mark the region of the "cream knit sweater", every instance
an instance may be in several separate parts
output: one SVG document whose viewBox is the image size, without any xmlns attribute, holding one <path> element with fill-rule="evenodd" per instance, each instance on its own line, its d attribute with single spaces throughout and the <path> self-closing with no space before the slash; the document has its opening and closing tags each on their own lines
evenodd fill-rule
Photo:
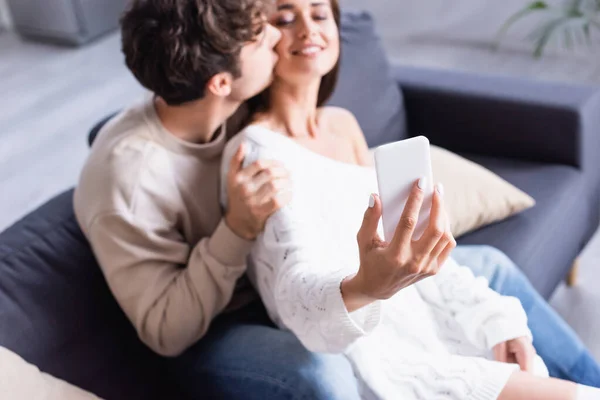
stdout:
<svg viewBox="0 0 600 400">
<path fill-rule="evenodd" d="M 498 343 L 518 337 L 531 336 L 524 311 L 516 298 L 502 296 L 489 289 L 486 279 L 474 277 L 469 269 L 449 260 L 438 275 L 403 290 L 389 300 L 377 302 L 351 314 L 347 312 L 340 290 L 341 281 L 358 270 L 359 260 L 356 238 L 370 193 L 378 191 L 374 170 L 333 160 L 312 152 L 280 134 L 258 126 L 249 126 L 226 146 L 223 160 L 222 177 L 227 171 L 228 162 L 242 140 L 252 149 L 246 160 L 247 164 L 261 157 L 281 160 L 290 171 L 293 183 L 293 199 L 290 205 L 272 216 L 252 249 L 248 274 L 262 298 L 272 319 L 283 329 L 290 329 L 309 350 L 320 352 L 344 352 L 353 365 L 365 398 L 390 399 L 466 399 L 481 400 L 496 399 L 517 366 L 491 361 L 491 349 Z M 222 184 L 222 200 L 225 204 L 227 194 Z"/>
</svg>

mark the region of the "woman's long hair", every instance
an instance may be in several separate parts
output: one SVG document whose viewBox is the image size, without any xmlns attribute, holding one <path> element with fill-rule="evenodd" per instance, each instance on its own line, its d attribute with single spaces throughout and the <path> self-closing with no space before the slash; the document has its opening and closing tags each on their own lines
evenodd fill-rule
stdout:
<svg viewBox="0 0 600 400">
<path fill-rule="evenodd" d="M 269 87 L 259 94 L 248 100 L 243 108 L 246 115 L 242 118 L 240 129 L 251 123 L 254 117 L 258 113 L 265 112 L 270 109 L 271 103 Z M 322 77 L 318 94 L 317 107 L 322 107 L 329 100 L 335 89 L 337 84 L 340 60 L 339 57 L 332 70 Z M 331 6 L 334 20 L 338 28 L 338 36 L 341 28 L 340 26 L 341 14 L 338 0 L 331 0 Z M 341 37 L 339 42 L 341 48 Z"/>
</svg>

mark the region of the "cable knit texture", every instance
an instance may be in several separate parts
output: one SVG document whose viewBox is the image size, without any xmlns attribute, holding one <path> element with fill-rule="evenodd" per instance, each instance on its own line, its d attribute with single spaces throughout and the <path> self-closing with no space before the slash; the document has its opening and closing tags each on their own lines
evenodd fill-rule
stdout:
<svg viewBox="0 0 600 400">
<path fill-rule="evenodd" d="M 486 279 L 474 277 L 470 270 L 449 259 L 438 275 L 403 290 L 387 301 L 381 301 L 349 314 L 342 299 L 340 287 L 343 279 L 359 270 L 359 256 L 356 240 L 370 193 L 378 192 L 374 169 L 339 162 L 314 153 L 282 135 L 258 126 L 250 126 L 229 142 L 223 158 L 222 177 L 226 177 L 228 162 L 242 141 L 251 149 L 245 160 L 246 166 L 260 157 L 282 161 L 290 173 L 293 185 L 293 198 L 291 203 L 270 218 L 252 250 L 248 273 L 252 282 L 259 292 L 273 321 L 281 328 L 291 330 L 310 351 L 344 353 L 352 363 L 361 384 L 364 398 L 389 399 L 468 399 L 479 400 L 496 399 L 510 376 L 518 366 L 491 361 L 491 350 L 495 344 L 518 337 L 531 337 L 525 313 L 517 299 L 501 296 L 489 289 Z M 222 204 L 226 204 L 226 187 L 221 185 Z"/>
</svg>

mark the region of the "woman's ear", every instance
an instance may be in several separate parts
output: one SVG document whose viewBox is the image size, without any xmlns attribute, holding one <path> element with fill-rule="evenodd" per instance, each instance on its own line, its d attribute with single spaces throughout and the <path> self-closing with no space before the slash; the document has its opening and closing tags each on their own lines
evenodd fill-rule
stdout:
<svg viewBox="0 0 600 400">
<path fill-rule="evenodd" d="M 208 81 L 206 87 L 207 91 L 218 97 L 226 97 L 230 95 L 232 91 L 233 78 L 230 73 L 223 72 L 215 75 Z"/>
</svg>

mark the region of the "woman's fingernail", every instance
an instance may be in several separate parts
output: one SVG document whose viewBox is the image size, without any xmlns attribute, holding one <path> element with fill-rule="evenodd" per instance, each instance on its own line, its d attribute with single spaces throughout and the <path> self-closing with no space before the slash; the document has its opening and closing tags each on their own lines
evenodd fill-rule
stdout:
<svg viewBox="0 0 600 400">
<path fill-rule="evenodd" d="M 444 194 L 444 187 L 442 183 L 438 183 L 436 186 L 436 190 L 439 194 L 443 196 Z"/>
<path fill-rule="evenodd" d="M 418 187 L 422 190 L 424 190 L 426 187 L 427 181 L 426 177 L 423 177 L 419 179 L 418 183 Z"/>
<path fill-rule="evenodd" d="M 373 194 L 371 194 L 369 200 L 369 208 L 373 208 L 375 204 L 375 198 Z"/>
</svg>

